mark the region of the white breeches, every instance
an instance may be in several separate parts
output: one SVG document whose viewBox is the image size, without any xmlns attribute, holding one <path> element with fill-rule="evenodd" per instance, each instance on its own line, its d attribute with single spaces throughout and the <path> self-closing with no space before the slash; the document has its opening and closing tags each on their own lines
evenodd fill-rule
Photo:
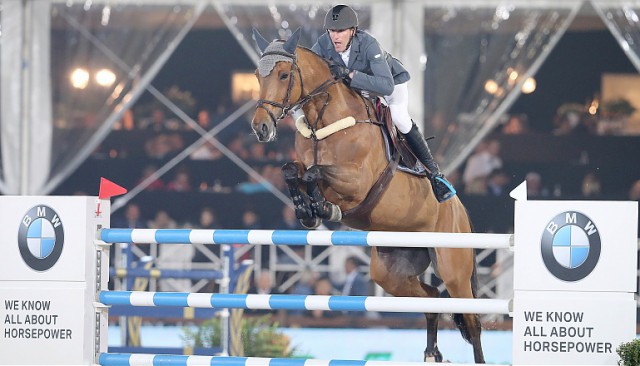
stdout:
<svg viewBox="0 0 640 366">
<path fill-rule="evenodd" d="M 404 134 L 408 133 L 412 127 L 412 121 L 408 111 L 408 87 L 406 82 L 401 84 L 395 85 L 392 94 L 385 98 L 389 107 L 393 122 L 400 132 Z"/>
</svg>

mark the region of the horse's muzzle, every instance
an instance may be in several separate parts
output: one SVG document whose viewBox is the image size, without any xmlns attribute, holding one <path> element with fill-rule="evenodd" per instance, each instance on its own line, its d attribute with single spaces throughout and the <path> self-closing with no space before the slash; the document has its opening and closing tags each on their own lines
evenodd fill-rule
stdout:
<svg viewBox="0 0 640 366">
<path fill-rule="evenodd" d="M 252 127 L 259 141 L 264 142 L 274 141 L 276 135 L 276 131 L 275 126 L 271 123 L 267 121 L 261 120 L 263 121 L 255 121 L 252 123 Z"/>
</svg>

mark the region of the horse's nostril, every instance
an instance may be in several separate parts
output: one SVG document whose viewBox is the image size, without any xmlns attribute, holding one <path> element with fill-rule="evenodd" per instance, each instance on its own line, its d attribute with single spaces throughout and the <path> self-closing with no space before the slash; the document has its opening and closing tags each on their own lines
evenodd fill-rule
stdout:
<svg viewBox="0 0 640 366">
<path fill-rule="evenodd" d="M 267 124 L 263 122 L 261 125 L 261 133 L 266 136 L 268 133 L 268 128 Z"/>
</svg>

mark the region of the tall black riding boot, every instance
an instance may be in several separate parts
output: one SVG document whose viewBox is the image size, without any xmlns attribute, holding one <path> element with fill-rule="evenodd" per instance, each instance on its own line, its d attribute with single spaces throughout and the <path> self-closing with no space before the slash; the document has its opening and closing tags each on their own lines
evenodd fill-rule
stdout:
<svg viewBox="0 0 640 366">
<path fill-rule="evenodd" d="M 440 171 L 438 164 L 435 161 L 427 144 L 427 143 L 422 134 L 414 123 L 410 131 L 404 135 L 411 148 L 416 156 L 420 161 L 431 173 L 430 178 L 435 196 L 440 203 L 451 198 L 456 194 L 456 190 L 454 188 L 446 179 Z"/>
</svg>

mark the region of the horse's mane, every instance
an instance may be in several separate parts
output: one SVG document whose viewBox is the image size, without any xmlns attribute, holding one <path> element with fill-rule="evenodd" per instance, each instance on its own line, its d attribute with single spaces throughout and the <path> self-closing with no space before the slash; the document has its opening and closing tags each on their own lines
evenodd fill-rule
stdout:
<svg viewBox="0 0 640 366">
<path fill-rule="evenodd" d="M 311 49 L 307 47 L 299 45 L 296 47 L 300 49 L 309 53 L 323 61 L 324 61 L 328 68 L 330 64 L 329 61 L 329 60 L 326 59 L 317 54 Z"/>
</svg>

